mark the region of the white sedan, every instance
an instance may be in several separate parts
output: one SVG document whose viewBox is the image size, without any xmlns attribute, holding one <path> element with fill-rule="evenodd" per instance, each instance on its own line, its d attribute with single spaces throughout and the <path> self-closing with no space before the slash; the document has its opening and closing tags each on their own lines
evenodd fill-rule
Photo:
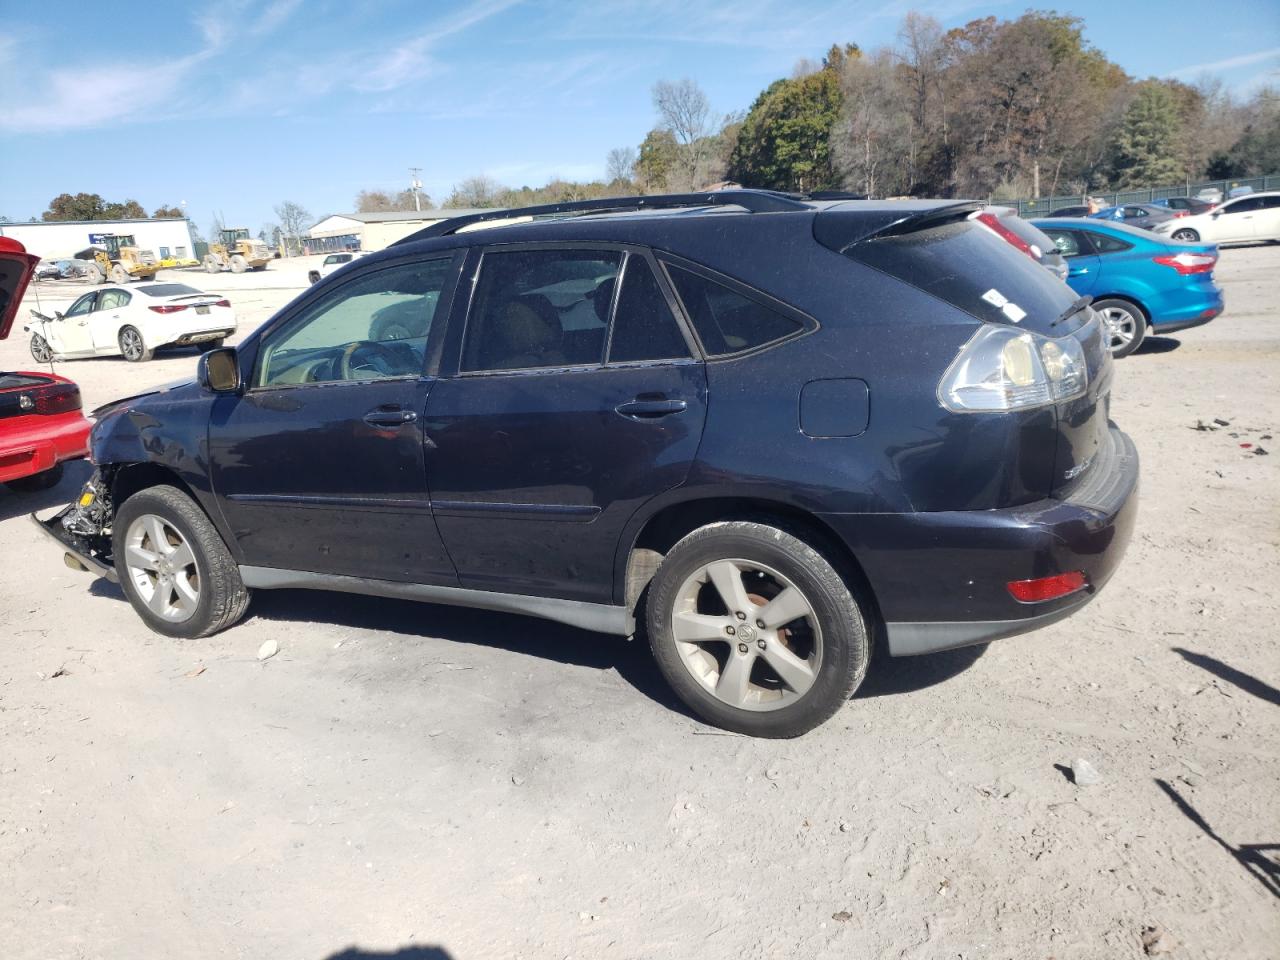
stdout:
<svg viewBox="0 0 1280 960">
<path fill-rule="evenodd" d="M 121 355 L 131 362 L 150 360 L 158 347 L 199 345 L 202 349 L 215 349 L 238 328 L 231 302 L 217 294 L 208 294 L 177 282 L 130 283 L 127 287 L 110 286 L 87 293 L 74 302 L 65 314 L 58 311 L 52 319 L 32 311 L 29 348 L 35 361 Z"/>
<path fill-rule="evenodd" d="M 1280 191 L 1244 195 L 1227 201 L 1211 210 L 1200 214 L 1177 218 L 1155 225 L 1154 233 L 1177 240 L 1218 243 L 1280 241 Z"/>
<path fill-rule="evenodd" d="M 309 281 L 313 284 L 355 260 L 365 255 L 364 251 L 349 251 L 329 254 L 318 268 L 309 271 L 308 276 Z"/>
</svg>

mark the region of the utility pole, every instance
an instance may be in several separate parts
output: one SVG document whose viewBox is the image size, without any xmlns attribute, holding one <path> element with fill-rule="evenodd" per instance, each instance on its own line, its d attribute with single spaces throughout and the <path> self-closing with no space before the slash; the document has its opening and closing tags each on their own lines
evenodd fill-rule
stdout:
<svg viewBox="0 0 1280 960">
<path fill-rule="evenodd" d="M 420 178 L 421 168 L 415 167 L 410 167 L 409 171 L 411 175 L 411 187 L 414 197 L 416 211 L 421 212 L 421 192 L 422 184 Z"/>
</svg>

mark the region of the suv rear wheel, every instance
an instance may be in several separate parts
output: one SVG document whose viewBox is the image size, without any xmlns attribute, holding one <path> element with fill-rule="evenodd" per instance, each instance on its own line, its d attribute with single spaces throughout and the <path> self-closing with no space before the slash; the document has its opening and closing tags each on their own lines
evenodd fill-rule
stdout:
<svg viewBox="0 0 1280 960">
<path fill-rule="evenodd" d="M 861 683 L 869 661 L 869 642 L 863 615 L 847 585 L 828 559 L 804 541 L 782 529 L 765 523 L 735 521 L 712 524 L 690 533 L 670 550 L 650 584 L 646 615 L 651 645 L 660 669 L 681 700 L 703 718 L 720 727 L 757 737 L 794 737 L 813 729 L 834 714 Z"/>
<path fill-rule="evenodd" d="M 239 621 L 247 609 L 250 595 L 226 546 L 204 512 L 185 493 L 171 486 L 155 486 L 132 495 L 119 507 L 113 525 L 113 553 L 120 584 L 136 612 L 153 631 L 172 637 L 197 638 L 217 632 Z"/>
</svg>

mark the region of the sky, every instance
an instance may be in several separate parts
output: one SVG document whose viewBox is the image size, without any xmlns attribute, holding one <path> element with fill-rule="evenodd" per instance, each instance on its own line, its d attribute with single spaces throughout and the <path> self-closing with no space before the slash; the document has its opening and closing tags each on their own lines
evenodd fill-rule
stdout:
<svg viewBox="0 0 1280 960">
<path fill-rule="evenodd" d="M 1017 17 L 1028 2 L 948 0 L 464 0 L 220 0 L 216 3 L 148 5 L 145 19 L 109 15 L 101 4 L 70 0 L 50 9 L 26 0 L 0 0 L 0 214 L 19 221 L 38 216 L 59 193 L 98 192 L 109 201 L 137 200 L 146 208 L 182 204 L 206 235 L 215 216 L 255 231 L 274 220 L 273 206 L 288 199 L 316 216 L 351 210 L 360 189 L 399 190 L 408 186 L 409 167 L 420 167 L 425 191 L 439 203 L 460 179 L 482 172 L 509 186 L 539 186 L 553 176 L 584 180 L 602 176 L 610 148 L 637 145 L 656 121 L 650 89 L 657 80 L 690 77 L 703 87 L 717 113 L 746 109 L 768 82 L 789 74 L 800 58 L 819 59 L 832 43 L 854 42 L 866 50 L 893 42 L 902 15 L 912 9 L 933 15 L 949 28 L 982 16 Z M 1037 6 L 1083 18 L 1086 38 L 1135 77 L 1170 76 L 1187 81 L 1214 74 L 1242 96 L 1267 83 L 1280 86 L 1280 4 L 1273 0 L 1090 0 Z"/>
</svg>

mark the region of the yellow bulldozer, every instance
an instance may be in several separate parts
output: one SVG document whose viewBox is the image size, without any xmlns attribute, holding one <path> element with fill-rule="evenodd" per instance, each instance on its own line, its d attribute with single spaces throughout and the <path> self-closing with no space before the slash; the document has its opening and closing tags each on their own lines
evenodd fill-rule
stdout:
<svg viewBox="0 0 1280 960">
<path fill-rule="evenodd" d="M 75 258 L 89 262 L 86 275 L 91 283 L 103 283 L 109 280 L 114 283 L 123 284 L 132 279 L 152 280 L 161 267 L 152 251 L 138 249 L 134 235 L 101 234 L 90 238 L 94 245 L 77 253 Z"/>
<path fill-rule="evenodd" d="M 266 245 L 258 240 L 251 239 L 247 228 L 229 228 L 220 231 L 220 241 L 210 245 L 203 261 L 204 269 L 210 273 L 217 273 L 229 269 L 235 273 L 242 273 L 248 270 L 260 271 L 265 269 L 271 258 L 270 252 Z"/>
</svg>

